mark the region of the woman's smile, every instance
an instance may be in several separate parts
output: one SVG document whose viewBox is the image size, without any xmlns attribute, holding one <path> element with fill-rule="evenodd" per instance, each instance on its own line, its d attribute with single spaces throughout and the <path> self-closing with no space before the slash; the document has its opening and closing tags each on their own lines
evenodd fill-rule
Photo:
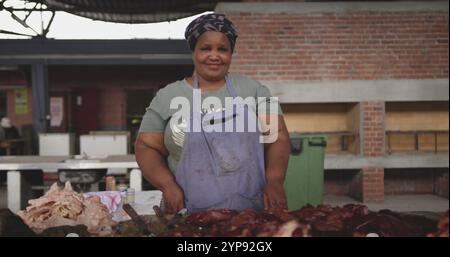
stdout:
<svg viewBox="0 0 450 257">
<path fill-rule="evenodd" d="M 222 64 L 206 64 L 209 69 L 212 70 L 219 70 L 222 66 Z"/>
</svg>

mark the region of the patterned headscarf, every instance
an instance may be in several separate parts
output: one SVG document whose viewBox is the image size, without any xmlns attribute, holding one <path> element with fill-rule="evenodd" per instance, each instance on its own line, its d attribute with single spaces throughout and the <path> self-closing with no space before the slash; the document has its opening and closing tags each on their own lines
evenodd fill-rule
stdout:
<svg viewBox="0 0 450 257">
<path fill-rule="evenodd" d="M 238 37 L 237 32 L 230 20 L 226 18 L 224 14 L 213 13 L 200 16 L 191 22 L 187 27 L 185 33 L 185 37 L 192 52 L 194 51 L 198 39 L 205 31 L 214 31 L 224 33 L 227 37 L 229 39 L 232 51 L 234 51 L 234 48 L 237 37 Z"/>
</svg>

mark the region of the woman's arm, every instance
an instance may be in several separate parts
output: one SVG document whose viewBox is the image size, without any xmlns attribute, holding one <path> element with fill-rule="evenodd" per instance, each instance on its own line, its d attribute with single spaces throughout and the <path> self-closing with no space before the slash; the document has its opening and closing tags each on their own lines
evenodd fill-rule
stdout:
<svg viewBox="0 0 450 257">
<path fill-rule="evenodd" d="M 184 195 L 182 190 L 176 182 L 173 174 L 167 166 L 166 157 L 168 156 L 168 152 L 164 145 L 164 137 L 163 133 L 144 133 L 140 132 L 135 143 L 135 152 L 136 160 L 141 170 L 144 177 L 154 186 L 163 192 L 165 208 L 166 213 L 175 213 L 184 207 Z"/>
<path fill-rule="evenodd" d="M 290 141 L 288 132 L 282 115 L 265 115 L 261 117 L 262 121 L 266 121 L 266 124 L 272 124 L 268 126 L 263 125 L 263 129 L 270 134 L 265 136 L 268 141 L 265 145 L 265 154 L 266 176 L 267 184 L 264 193 L 264 205 L 266 210 L 272 210 L 287 209 L 287 202 L 284 187 L 285 174 L 288 166 L 288 162 L 290 154 Z M 269 121 L 275 121 L 275 119 L 279 122 L 272 123 Z"/>
</svg>

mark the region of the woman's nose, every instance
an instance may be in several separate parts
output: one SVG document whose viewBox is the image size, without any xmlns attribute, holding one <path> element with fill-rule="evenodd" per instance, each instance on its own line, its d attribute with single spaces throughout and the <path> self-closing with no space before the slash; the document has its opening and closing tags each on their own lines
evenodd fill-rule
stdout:
<svg viewBox="0 0 450 257">
<path fill-rule="evenodd" d="M 209 57 L 209 58 L 213 60 L 217 60 L 219 59 L 219 55 L 218 51 L 211 51 Z"/>
</svg>

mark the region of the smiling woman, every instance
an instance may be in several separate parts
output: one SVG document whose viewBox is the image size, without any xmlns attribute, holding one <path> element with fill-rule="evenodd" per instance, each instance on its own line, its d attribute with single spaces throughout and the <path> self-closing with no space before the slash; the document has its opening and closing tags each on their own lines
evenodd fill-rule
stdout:
<svg viewBox="0 0 450 257">
<path fill-rule="evenodd" d="M 192 52 L 194 71 L 192 76 L 170 84 L 158 91 L 144 115 L 135 147 L 136 159 L 145 178 L 163 193 L 165 212 L 174 213 L 185 207 L 190 212 L 224 208 L 239 210 L 250 208 L 257 210 L 266 210 L 287 209 L 286 199 L 283 184 L 289 156 L 289 137 L 277 99 L 272 97 L 269 90 L 258 82 L 243 76 L 228 74 L 238 34 L 231 21 L 222 14 L 213 13 L 198 17 L 186 27 L 185 37 Z M 269 137 L 276 140 L 260 142 L 262 131 L 249 129 L 254 119 L 250 117 L 257 117 L 261 120 L 272 120 Z M 182 98 L 186 100 L 188 106 L 192 105 L 186 117 L 179 122 L 176 109 L 170 109 L 174 101 Z M 252 106 L 241 104 L 228 108 L 225 101 L 252 98 L 256 104 Z M 245 131 L 237 130 L 228 131 L 210 129 L 214 126 L 246 127 Z M 225 108 L 216 109 L 206 102 L 214 96 Z M 209 116 L 218 117 L 222 123 L 198 122 Z M 196 124 L 201 124 L 199 129 L 195 128 Z M 230 113 L 244 115 L 226 115 Z"/>
<path fill-rule="evenodd" d="M 201 16 L 190 23 L 186 29 L 185 37 L 192 52 L 195 70 L 199 83 L 203 85 L 202 89 L 209 89 L 206 86 L 213 88 L 221 87 L 225 81 L 225 77 L 228 71 L 231 61 L 237 37 L 237 32 L 232 23 L 224 15 L 218 14 L 210 14 Z M 193 84 L 193 80 L 191 77 L 188 83 Z M 210 83 L 205 83 L 207 81 Z"/>
</svg>

